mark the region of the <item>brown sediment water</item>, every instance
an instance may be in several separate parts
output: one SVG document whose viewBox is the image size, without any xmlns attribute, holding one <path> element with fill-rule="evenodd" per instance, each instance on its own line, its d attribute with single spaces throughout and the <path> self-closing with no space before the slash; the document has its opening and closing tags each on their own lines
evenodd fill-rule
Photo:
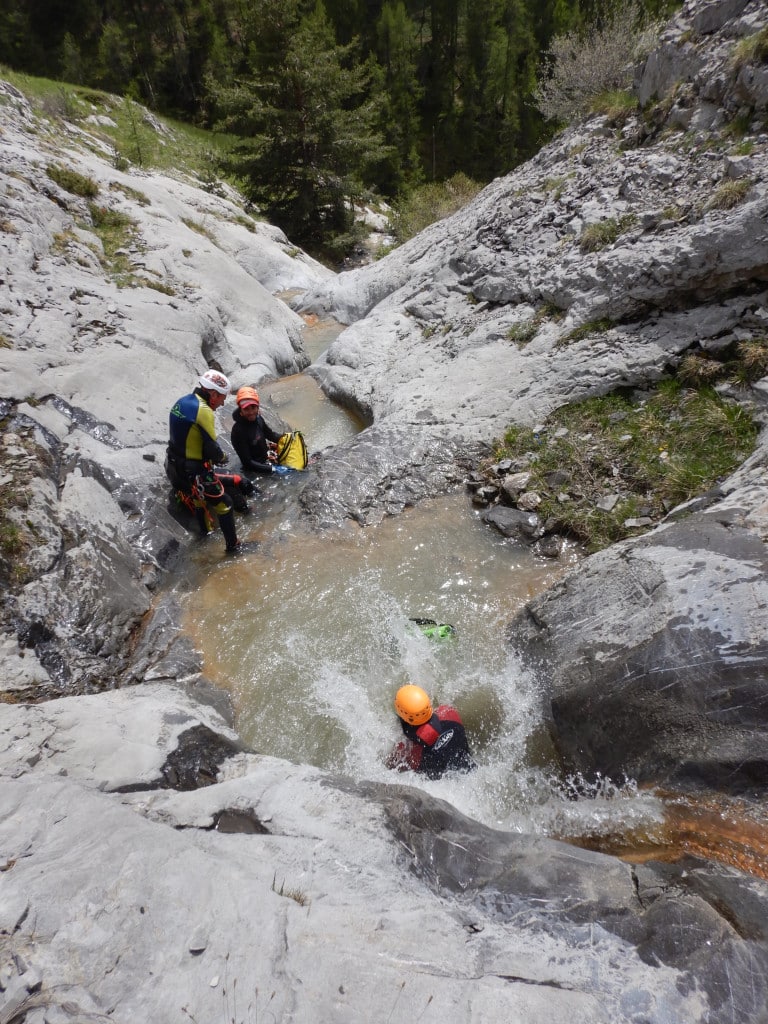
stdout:
<svg viewBox="0 0 768 1024">
<path fill-rule="evenodd" d="M 654 791 L 662 808 L 660 819 L 622 832 L 597 835 L 569 836 L 568 841 L 587 848 L 613 854 L 630 863 L 641 864 L 649 861 L 674 862 L 692 856 L 722 863 L 752 876 L 768 879 L 768 806 L 719 794 L 684 794 L 665 791 Z"/>
<path fill-rule="evenodd" d="M 353 524 L 321 535 L 305 532 L 287 513 L 291 480 L 273 484 L 249 534 L 260 541 L 259 550 L 223 567 L 215 552 L 200 549 L 198 578 L 186 602 L 186 625 L 204 654 L 206 675 L 232 692 L 240 734 L 258 750 L 330 768 L 359 771 L 393 730 L 392 698 L 397 686 L 415 677 L 441 700 L 457 701 L 479 748 L 498 748 L 501 731 L 519 747 L 515 757 L 527 760 L 530 708 L 536 688 L 511 662 L 505 635 L 508 622 L 530 598 L 558 579 L 577 555 L 569 552 L 559 561 L 546 560 L 486 527 L 464 492 L 426 501 L 368 530 Z M 454 636 L 441 641 L 429 640 L 411 620 L 421 616 L 454 626 Z"/>
</svg>

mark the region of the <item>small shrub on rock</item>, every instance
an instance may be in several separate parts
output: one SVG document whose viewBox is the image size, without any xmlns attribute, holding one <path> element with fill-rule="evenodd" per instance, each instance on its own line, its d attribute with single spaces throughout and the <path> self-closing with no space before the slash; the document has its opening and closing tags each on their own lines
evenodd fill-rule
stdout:
<svg viewBox="0 0 768 1024">
<path fill-rule="evenodd" d="M 634 63 L 654 46 L 656 28 L 646 24 L 640 3 L 634 0 L 626 5 L 617 5 L 602 27 L 570 32 L 553 40 L 547 61 L 541 70 L 539 84 L 533 96 L 538 108 L 547 119 L 568 124 L 588 113 L 596 97 L 606 93 L 627 90 L 632 84 Z"/>
<path fill-rule="evenodd" d="M 627 216 L 619 219 L 609 218 L 603 221 L 585 225 L 579 238 L 579 246 L 583 252 L 594 252 L 613 244 L 623 232 L 627 230 L 633 221 L 631 217 Z"/>
<path fill-rule="evenodd" d="M 735 46 L 732 59 L 734 70 L 738 71 L 748 64 L 768 64 L 768 25 L 759 31 L 743 39 Z"/>
<path fill-rule="evenodd" d="M 99 189 L 97 183 L 91 179 L 71 169 L 55 164 L 51 164 L 46 169 L 48 176 L 66 192 L 86 198 L 94 198 L 98 193 Z"/>
<path fill-rule="evenodd" d="M 481 189 L 482 185 L 461 172 L 443 182 L 433 182 L 416 188 L 395 204 L 390 219 L 390 230 L 400 244 L 413 237 L 431 224 L 457 211 L 467 204 Z"/>
</svg>

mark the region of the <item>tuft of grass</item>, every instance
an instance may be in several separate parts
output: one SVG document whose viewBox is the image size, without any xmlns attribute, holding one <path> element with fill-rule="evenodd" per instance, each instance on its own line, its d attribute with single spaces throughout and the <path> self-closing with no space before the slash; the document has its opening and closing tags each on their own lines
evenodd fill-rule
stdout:
<svg viewBox="0 0 768 1024">
<path fill-rule="evenodd" d="M 594 252 L 614 243 L 618 237 L 630 228 L 635 221 L 633 215 L 625 215 L 618 219 L 610 218 L 596 223 L 585 225 L 579 239 L 579 245 L 583 252 Z"/>
<path fill-rule="evenodd" d="M 553 197 L 555 201 L 559 201 L 563 193 L 567 179 L 563 176 L 556 176 L 545 179 L 542 185 L 545 191 L 553 193 Z"/>
<path fill-rule="evenodd" d="M 146 207 L 151 205 L 149 198 L 141 191 L 119 182 L 113 182 L 109 184 L 110 191 L 121 192 L 128 198 L 135 202 L 142 207 Z"/>
<path fill-rule="evenodd" d="M 722 183 L 704 207 L 705 210 L 727 210 L 733 208 L 742 202 L 752 187 L 751 179 L 744 179 L 730 180 Z"/>
<path fill-rule="evenodd" d="M 711 385 L 727 376 L 727 369 L 722 361 L 697 353 L 687 353 L 683 359 L 678 369 L 678 379 L 685 385 L 691 387 L 699 387 Z"/>
<path fill-rule="evenodd" d="M 509 458 L 526 464 L 532 475 L 529 487 L 543 498 L 537 514 L 560 532 L 570 534 L 594 551 L 639 532 L 630 522 L 640 516 L 656 523 L 673 507 L 708 490 L 736 468 L 755 448 L 758 426 L 741 405 L 722 398 L 709 387 L 692 390 L 675 381 L 665 382 L 640 400 L 617 393 L 562 407 L 549 417 L 541 434 L 520 426 L 509 427 L 493 458 Z M 619 498 L 609 512 L 598 507 L 599 500 L 609 493 Z M 569 482 L 563 483 L 561 473 L 566 472 Z"/>
<path fill-rule="evenodd" d="M 246 228 L 249 232 L 254 233 L 256 232 L 256 225 L 253 220 L 253 219 L 244 215 L 239 214 L 234 217 L 234 223 L 235 223 Z"/>
<path fill-rule="evenodd" d="M 132 218 L 120 211 L 91 202 L 89 208 L 92 229 L 102 242 L 103 256 L 99 255 L 105 269 L 119 287 L 128 287 L 146 283 L 143 279 L 137 280 L 132 272 L 132 266 L 130 258 L 125 250 L 136 243 L 138 236 L 138 226 Z"/>
<path fill-rule="evenodd" d="M 546 303 L 537 309 L 533 316 L 526 320 L 512 325 L 507 332 L 507 338 L 521 348 L 525 347 L 536 335 L 544 322 L 549 319 L 558 320 L 562 319 L 564 312 L 551 304 Z"/>
<path fill-rule="evenodd" d="M 12 340 L 4 334 L 0 334 L 0 348 L 11 349 L 13 346 Z"/>
<path fill-rule="evenodd" d="M 614 326 L 614 322 L 607 318 L 601 318 L 588 322 L 575 328 L 558 340 L 557 346 L 562 347 L 573 341 L 578 341 L 594 334 L 604 333 L 609 330 Z"/>
<path fill-rule="evenodd" d="M 181 220 L 189 229 L 211 241 L 214 244 L 218 244 L 215 237 L 209 228 L 208 228 L 203 224 L 190 218 L 182 217 Z"/>
<path fill-rule="evenodd" d="M 150 279 L 142 278 L 141 281 L 145 286 L 168 296 L 176 296 L 176 290 L 170 285 L 164 282 Z"/>
<path fill-rule="evenodd" d="M 521 348 L 528 344 L 537 334 L 541 323 L 534 316 L 525 321 L 512 325 L 507 332 L 507 338 Z"/>
<path fill-rule="evenodd" d="M 98 184 L 90 178 L 75 171 L 57 164 L 50 164 L 46 169 L 48 176 L 65 191 L 84 198 L 95 198 L 99 191 Z"/>
<path fill-rule="evenodd" d="M 273 892 L 280 896 L 292 899 L 301 906 L 307 906 L 310 902 L 306 893 L 302 890 L 298 888 L 285 888 L 285 880 L 277 887 L 275 874 L 271 887 Z"/>
<path fill-rule="evenodd" d="M 755 338 L 739 343 L 736 348 L 737 359 L 735 365 L 731 367 L 731 379 L 737 384 L 745 386 L 755 382 L 768 374 L 768 338 Z"/>
<path fill-rule="evenodd" d="M 21 532 L 18 526 L 9 520 L 4 513 L 0 512 L 0 553 L 5 557 L 9 557 L 20 553 L 23 549 L 23 542 Z"/>
<path fill-rule="evenodd" d="M 737 72 L 749 64 L 763 64 L 768 63 L 768 25 L 757 32 L 739 41 L 734 48 L 731 60 L 733 69 Z"/>
<path fill-rule="evenodd" d="M 630 115 L 639 109 L 638 99 L 630 89 L 613 89 L 599 93 L 590 100 L 590 113 L 605 115 L 614 126 L 624 123 Z"/>
</svg>

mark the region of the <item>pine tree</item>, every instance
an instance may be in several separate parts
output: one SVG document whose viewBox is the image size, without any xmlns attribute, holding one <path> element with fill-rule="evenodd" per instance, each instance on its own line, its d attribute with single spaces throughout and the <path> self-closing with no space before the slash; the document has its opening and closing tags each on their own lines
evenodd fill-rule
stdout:
<svg viewBox="0 0 768 1024">
<path fill-rule="evenodd" d="M 408 15 L 402 0 L 388 1 L 383 6 L 377 26 L 377 59 L 383 71 L 386 105 L 383 121 L 383 131 L 391 147 L 392 157 L 387 167 L 383 167 L 377 183 L 384 194 L 395 195 L 401 187 L 417 184 L 422 178 L 422 172 L 419 147 L 420 124 L 418 114 L 418 106 L 422 91 L 417 78 L 418 47 L 416 27 Z"/>
<path fill-rule="evenodd" d="M 338 46 L 321 2 L 301 18 L 297 0 L 260 0 L 254 11 L 260 31 L 251 43 L 249 74 L 235 87 L 215 91 L 222 127 L 240 137 L 226 165 L 242 179 L 245 194 L 273 222 L 284 229 L 291 239 L 313 251 L 350 245 L 354 217 L 353 200 L 359 196 L 370 168 L 385 155 L 382 139 L 376 128 L 377 105 L 370 97 L 371 66 L 355 62 L 355 45 Z"/>
</svg>

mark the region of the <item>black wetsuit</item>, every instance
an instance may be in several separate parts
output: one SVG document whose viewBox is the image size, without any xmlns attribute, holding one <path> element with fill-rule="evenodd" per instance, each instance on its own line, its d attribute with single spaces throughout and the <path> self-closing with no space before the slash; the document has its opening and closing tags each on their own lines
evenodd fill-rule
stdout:
<svg viewBox="0 0 768 1024">
<path fill-rule="evenodd" d="M 439 778 L 448 770 L 469 771 L 476 767 L 468 746 L 464 726 L 456 709 L 448 705 L 441 705 L 434 712 L 429 721 L 419 726 L 410 725 L 401 719 L 402 730 L 410 742 L 407 751 L 403 751 L 402 766 L 434 779 Z"/>
<path fill-rule="evenodd" d="M 239 409 L 232 414 L 234 422 L 231 432 L 231 443 L 241 462 L 243 469 L 247 472 L 269 473 L 273 472 L 273 465 L 268 459 L 268 441 L 276 443 L 282 435 L 270 428 L 259 413 L 252 422 L 245 418 Z"/>
</svg>

